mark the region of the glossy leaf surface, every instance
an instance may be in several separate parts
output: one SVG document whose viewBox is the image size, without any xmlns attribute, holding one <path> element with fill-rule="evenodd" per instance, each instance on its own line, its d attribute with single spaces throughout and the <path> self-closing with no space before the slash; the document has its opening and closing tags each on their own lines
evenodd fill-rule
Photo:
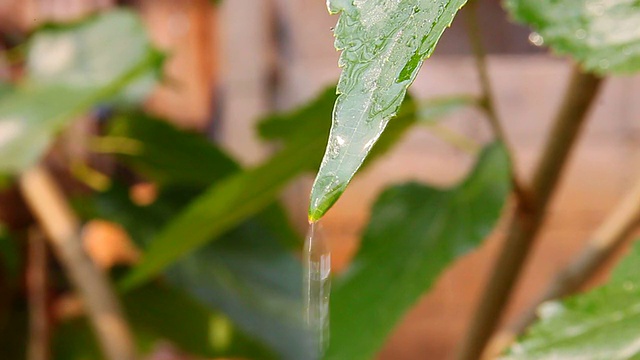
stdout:
<svg viewBox="0 0 640 360">
<path fill-rule="evenodd" d="M 391 187 L 380 196 L 373 208 L 371 218 L 362 240 L 362 245 L 353 262 L 344 274 L 334 280 L 331 308 L 331 342 L 326 359 L 370 360 L 381 347 L 388 335 L 403 315 L 433 284 L 442 271 L 456 259 L 474 249 L 492 230 L 498 219 L 510 189 L 509 164 L 507 154 L 501 145 L 495 143 L 484 149 L 475 167 L 462 183 L 449 189 L 439 189 L 415 183 Z"/>
<path fill-rule="evenodd" d="M 640 323 L 640 244 L 636 244 L 632 251 L 616 270 L 607 284 L 585 294 L 572 297 L 565 300 L 545 303 L 539 309 L 540 319 L 518 343 L 514 345 L 502 359 L 555 359 L 559 360 L 568 359 L 595 360 L 613 359 L 618 360 L 640 358 L 640 337 L 638 330 Z"/>
<path fill-rule="evenodd" d="M 264 125 L 265 133 L 273 132 L 274 137 L 283 139 L 284 148 L 260 166 L 227 177 L 211 186 L 207 191 L 196 199 L 164 228 L 152 242 L 142 262 L 126 280 L 125 286 L 135 286 L 149 279 L 180 258 L 206 243 L 214 240 L 246 219 L 260 212 L 273 202 L 285 185 L 300 174 L 312 170 L 318 166 L 328 131 L 328 124 L 322 121 L 330 112 L 335 96 L 332 92 L 325 92 L 308 106 L 285 115 L 271 118 L 273 126 Z M 415 120 L 415 112 L 413 103 L 409 101 L 406 105 L 406 115 L 395 127 L 376 147 L 379 153 L 389 148 L 397 139 Z M 284 131 L 282 124 L 296 124 L 292 128 Z"/>
<path fill-rule="evenodd" d="M 570 55 L 586 69 L 603 75 L 611 73 L 618 74 L 630 73 L 640 70 L 640 3 L 636 1 L 624 0 L 507 0 L 505 4 L 507 8 L 516 19 L 531 26 L 538 34 L 532 35 L 532 40 L 539 44 L 549 45 L 557 54 Z"/>
<path fill-rule="evenodd" d="M 329 12 L 341 13 L 335 32 L 337 50 L 342 50 L 339 65 L 343 69 L 337 88 L 338 97 L 334 107 L 332 128 L 320 169 L 313 186 L 308 218 L 312 221 L 318 220 L 335 203 L 365 159 L 392 117 L 396 115 L 408 88 L 415 78 L 424 59 L 430 56 L 443 32 L 451 23 L 456 13 L 467 0 L 375 0 L 371 1 L 357 0 L 328 0 Z"/>
</svg>

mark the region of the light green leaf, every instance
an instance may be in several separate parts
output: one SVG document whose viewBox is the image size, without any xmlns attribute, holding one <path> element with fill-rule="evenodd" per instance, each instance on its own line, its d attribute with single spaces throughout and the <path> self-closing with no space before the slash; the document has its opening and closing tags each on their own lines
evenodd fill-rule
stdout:
<svg viewBox="0 0 640 360">
<path fill-rule="evenodd" d="M 299 175 L 318 167 L 323 147 L 326 142 L 326 122 L 318 121 L 330 113 L 335 94 L 326 92 L 310 104 L 285 116 L 272 119 L 275 121 L 294 124 L 298 123 L 293 132 L 280 133 L 285 142 L 284 148 L 274 156 L 258 167 L 232 175 L 216 183 L 193 202 L 164 228 L 153 241 L 141 262 L 125 281 L 124 286 L 129 287 L 138 285 L 156 275 L 169 265 L 190 252 L 217 238 L 243 221 L 260 212 L 273 202 L 286 184 Z M 406 114 L 401 121 L 397 121 L 396 129 L 378 143 L 379 153 L 388 148 L 415 120 L 415 111 L 411 102 L 407 102 Z M 285 128 L 277 125 L 276 130 Z"/>
<path fill-rule="evenodd" d="M 26 80 L 30 86 L 62 86 L 90 91 L 94 89 L 106 86 L 147 58 L 148 54 L 155 51 L 150 43 L 142 22 L 134 12 L 120 9 L 111 11 L 92 17 L 77 24 L 47 27 L 39 31 L 29 40 L 26 61 Z"/>
<path fill-rule="evenodd" d="M 338 199 L 384 130 L 391 118 L 396 115 L 408 87 L 413 82 L 424 59 L 430 56 L 443 32 L 451 23 L 458 10 L 467 0 L 329 0 L 328 5 L 331 13 L 341 13 L 335 32 L 337 49 L 343 51 L 338 65 L 343 69 L 337 88 L 339 96 L 334 107 L 332 127 L 324 157 L 312 189 L 309 217 L 312 222 L 318 220 Z"/>
<path fill-rule="evenodd" d="M 497 221 L 510 189 L 509 160 L 503 145 L 496 143 L 489 146 L 482 152 L 474 169 L 462 183 L 450 189 L 438 189 L 414 183 L 396 186 L 385 191 L 379 198 L 373 208 L 371 218 L 363 237 L 361 247 L 353 262 L 344 274 L 334 280 L 334 289 L 331 299 L 331 343 L 325 359 L 365 360 L 373 358 L 404 313 L 431 287 L 439 275 L 452 261 L 472 250 L 490 233 Z"/>
<path fill-rule="evenodd" d="M 619 360 L 640 358 L 640 336 L 638 332 L 640 325 L 640 278 L 637 265 L 640 264 L 640 243 L 636 243 L 632 251 L 614 273 L 610 281 L 605 285 L 582 295 L 578 295 L 564 300 L 545 303 L 539 309 L 540 319 L 518 343 L 514 345 L 502 359 L 526 360 L 531 359 L 542 359 Z"/>
<path fill-rule="evenodd" d="M 536 42 L 550 46 L 557 54 L 570 55 L 587 70 L 600 74 L 621 74 L 634 72 L 640 70 L 640 2 L 631 0 L 616 0 L 612 1 L 600 0 L 505 0 L 505 6 L 518 21 L 528 24 L 538 33 Z"/>
<path fill-rule="evenodd" d="M 94 18 L 79 25 L 53 30 L 47 29 L 35 34 L 32 40 L 34 54 L 29 53 L 28 80 L 0 99 L 0 173 L 16 173 L 35 162 L 46 149 L 56 132 L 65 127 L 72 119 L 98 102 L 112 98 L 158 65 L 158 53 L 152 50 L 142 30 L 139 19 L 132 13 L 124 11 L 114 11 Z M 99 50 L 95 47 L 109 45 L 120 42 L 127 45 L 114 51 L 106 48 Z M 130 37 L 139 41 L 123 41 Z M 94 33 L 98 30 L 102 36 L 97 37 Z"/>
<path fill-rule="evenodd" d="M 5 82 L 1 80 L 0 81 L 0 99 L 1 99 L 12 91 L 13 87 L 10 83 Z"/>
</svg>

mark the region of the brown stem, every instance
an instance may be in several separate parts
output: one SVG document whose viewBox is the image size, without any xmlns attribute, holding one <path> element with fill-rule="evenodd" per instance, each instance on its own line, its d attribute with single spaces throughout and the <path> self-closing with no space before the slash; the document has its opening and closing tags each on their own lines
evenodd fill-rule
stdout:
<svg viewBox="0 0 640 360">
<path fill-rule="evenodd" d="M 27 359 L 32 360 L 45 360 L 49 359 L 49 325 L 47 307 L 47 253 L 46 244 L 42 234 L 36 229 L 31 229 L 29 233 L 28 244 L 28 261 L 26 277 L 29 308 L 29 338 Z"/>
<path fill-rule="evenodd" d="M 470 44 L 474 58 L 481 88 L 480 106 L 484 110 L 495 137 L 504 144 L 507 150 L 511 164 L 516 164 L 515 153 L 509 141 L 497 111 L 495 99 L 490 80 L 488 70 L 486 59 L 486 52 L 482 43 L 481 30 L 478 22 L 477 11 L 477 0 L 470 0 L 465 7 L 464 16 L 466 23 L 466 28 Z M 528 202 L 530 197 L 528 191 L 517 175 L 515 166 L 511 166 L 511 179 L 515 194 L 524 202 Z"/>
<path fill-rule="evenodd" d="M 499 353 L 537 319 L 537 310 L 540 304 L 546 301 L 563 297 L 574 293 L 586 283 L 616 251 L 631 234 L 640 222 L 640 179 L 631 191 L 627 194 L 614 211 L 601 225 L 590 238 L 586 247 L 549 283 L 544 292 L 511 324 L 503 331 L 496 335 L 488 348 L 488 354 L 492 356 Z"/>
<path fill-rule="evenodd" d="M 596 95 L 602 80 L 594 75 L 582 73 L 578 68 L 574 67 L 570 83 L 548 138 L 540 161 L 535 170 L 532 185 L 532 195 L 527 202 L 517 197 L 515 213 L 510 223 L 505 241 L 495 265 L 489 282 L 485 289 L 480 303 L 456 359 L 463 360 L 474 360 L 479 359 L 490 337 L 498 325 L 503 311 L 534 240 L 542 225 L 547 207 L 560 178 L 563 169 L 582 127 L 591 104 Z"/>
<path fill-rule="evenodd" d="M 79 233 L 80 225 L 54 180 L 43 167 L 36 166 L 26 171 L 20 178 L 20 187 L 23 195 L 28 205 L 41 225 L 51 243 L 52 249 L 59 259 L 71 281 L 81 297 L 105 357 L 110 360 L 134 360 L 136 356 L 134 345 L 130 331 L 122 313 L 120 306 L 106 275 L 99 270 L 83 250 Z"/>
</svg>

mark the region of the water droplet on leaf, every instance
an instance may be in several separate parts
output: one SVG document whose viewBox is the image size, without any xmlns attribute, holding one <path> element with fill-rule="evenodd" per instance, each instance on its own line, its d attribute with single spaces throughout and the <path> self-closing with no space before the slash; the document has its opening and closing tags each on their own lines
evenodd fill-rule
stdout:
<svg viewBox="0 0 640 360">
<path fill-rule="evenodd" d="M 542 46 L 544 43 L 544 39 L 540 34 L 536 32 L 532 32 L 531 34 L 530 32 L 528 39 L 530 42 L 531 43 L 536 46 Z"/>
</svg>

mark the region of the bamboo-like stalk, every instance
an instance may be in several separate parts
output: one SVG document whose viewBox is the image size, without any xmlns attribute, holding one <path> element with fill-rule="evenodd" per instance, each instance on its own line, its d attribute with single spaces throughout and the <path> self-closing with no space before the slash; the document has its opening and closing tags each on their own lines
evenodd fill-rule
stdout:
<svg viewBox="0 0 640 360">
<path fill-rule="evenodd" d="M 80 224 L 54 180 L 48 172 L 40 166 L 36 166 L 23 173 L 20 179 L 20 188 L 26 202 L 40 224 L 50 242 L 51 246 L 81 298 L 85 309 L 96 335 L 105 357 L 110 360 L 136 360 L 136 353 L 132 336 L 123 314 L 117 298 L 106 275 L 99 269 L 95 265 L 83 250 L 80 237 Z"/>
<path fill-rule="evenodd" d="M 457 360 L 475 360 L 480 358 L 491 335 L 495 331 L 513 288 L 519 276 L 532 245 L 544 221 L 549 201 L 554 193 L 566 163 L 579 135 L 591 105 L 600 88 L 601 78 L 591 74 L 583 73 L 576 65 L 573 69 L 569 85 L 551 131 L 547 139 L 540 162 L 536 166 L 531 187 L 530 197 L 524 200 L 519 196 L 516 200 L 515 214 L 510 222 L 505 241 L 469 329 L 462 343 L 457 356 Z"/>
<path fill-rule="evenodd" d="M 640 178 L 632 189 L 592 235 L 585 248 L 563 269 L 549 283 L 545 289 L 520 316 L 505 329 L 494 336 L 489 344 L 486 358 L 490 358 L 499 353 L 507 346 L 530 325 L 537 319 L 537 309 L 543 302 L 563 297 L 576 292 L 589 280 L 626 240 L 640 223 Z"/>
</svg>

